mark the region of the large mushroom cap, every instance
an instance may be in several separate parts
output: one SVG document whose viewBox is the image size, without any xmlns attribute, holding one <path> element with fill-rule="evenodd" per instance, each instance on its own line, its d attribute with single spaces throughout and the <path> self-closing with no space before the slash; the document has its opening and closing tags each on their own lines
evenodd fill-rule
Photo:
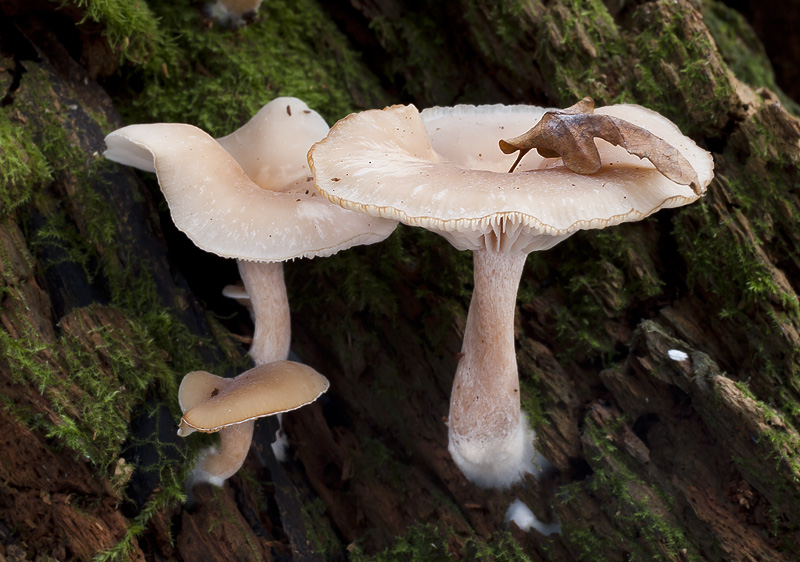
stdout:
<svg viewBox="0 0 800 562">
<path fill-rule="evenodd" d="M 180 423 L 179 435 L 185 436 L 194 431 L 215 432 L 225 427 L 262 417 L 296 409 L 314 401 L 329 388 L 328 380 L 312 368 L 299 363 L 288 361 L 279 361 L 271 363 L 259 365 L 232 379 L 227 379 L 202 371 L 191 372 L 184 377 L 179 390 L 179 402 L 184 415 Z"/>
<path fill-rule="evenodd" d="M 156 173 L 174 222 L 200 248 L 224 257 L 255 261 L 283 261 L 300 257 L 326 256 L 353 246 L 381 241 L 394 231 L 395 223 L 348 212 L 328 202 L 315 191 L 305 157 L 308 146 L 325 135 L 327 127 L 321 117 L 294 98 L 280 98 L 268 104 L 242 129 L 218 141 L 194 126 L 183 124 L 132 125 L 113 132 L 106 137 L 108 149 L 104 154 L 109 159 Z"/>
<path fill-rule="evenodd" d="M 700 197 L 688 186 L 676 184 L 659 173 L 652 164 L 602 140 L 596 141 L 604 166 L 594 175 L 579 175 L 565 168 L 558 159 L 545 159 L 534 153 L 527 155 L 514 173 L 506 173 L 516 157 L 502 153 L 497 143 L 502 138 L 523 134 L 541 118 L 544 109 L 525 106 L 510 108 L 499 106 L 436 108 L 419 114 L 414 106 L 395 106 L 351 115 L 336 124 L 325 139 L 312 148 L 309 158 L 317 187 L 327 198 L 343 207 L 441 232 L 458 249 L 522 252 L 545 249 L 580 229 L 599 228 L 644 218 L 660 209 L 685 205 Z M 641 107 L 627 105 L 602 108 L 596 112 L 613 114 L 649 129 L 678 148 L 696 170 L 703 189 L 711 181 L 713 165 L 710 155 L 682 135 L 676 126 L 658 114 Z"/>
</svg>

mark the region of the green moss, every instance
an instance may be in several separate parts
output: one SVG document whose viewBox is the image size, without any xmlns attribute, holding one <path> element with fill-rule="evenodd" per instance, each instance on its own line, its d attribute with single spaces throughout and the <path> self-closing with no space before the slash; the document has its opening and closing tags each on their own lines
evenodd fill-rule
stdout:
<svg viewBox="0 0 800 562">
<path fill-rule="evenodd" d="M 146 122 L 159 121 L 192 123 L 216 136 L 227 134 L 244 123 L 266 103 L 277 96 L 297 96 L 330 120 L 337 119 L 358 108 L 385 104 L 378 84 L 318 3 L 314 0 L 268 2 L 263 4 L 256 23 L 234 30 L 208 26 L 191 0 L 180 0 L 153 5 L 161 33 L 169 38 L 170 49 L 164 51 L 163 64 L 155 68 L 150 64 L 127 68 L 123 73 L 124 82 L 135 85 L 131 90 L 118 98 L 117 103 L 128 122 Z"/>
<path fill-rule="evenodd" d="M 188 465 L 185 461 L 193 457 L 197 451 L 190 447 L 184 454 L 179 456 L 177 461 L 169 461 L 164 459 L 175 458 L 174 455 L 161 455 L 162 463 L 159 467 L 152 467 L 151 470 L 158 470 L 160 486 L 145 503 L 139 512 L 132 518 L 124 536 L 111 548 L 95 555 L 92 562 L 124 562 L 130 560 L 136 545 L 136 540 L 147 531 L 149 522 L 157 515 L 165 510 L 180 504 L 186 500 L 184 492 L 184 483 L 186 479 Z M 168 444 L 156 443 L 160 446 L 172 446 Z"/>
<path fill-rule="evenodd" d="M 554 300 L 562 304 L 551 311 L 557 334 L 557 355 L 563 358 L 599 360 L 606 364 L 616 359 L 624 350 L 616 348 L 616 334 L 610 328 L 626 310 L 661 294 L 665 283 L 659 276 L 660 264 L 654 263 L 659 234 L 656 219 L 648 219 L 642 222 L 618 225 L 607 229 L 580 232 L 549 251 L 531 254 L 520 286 L 520 302 L 530 302 L 538 295 L 546 293 Z"/>
<path fill-rule="evenodd" d="M 621 29 L 616 24 L 601 1 L 582 2 L 574 0 L 562 0 L 548 4 L 537 35 L 538 47 L 535 55 L 546 81 L 561 105 L 568 105 L 585 96 L 591 96 L 601 105 L 612 103 L 642 103 L 675 121 L 686 134 L 717 130 L 725 125 L 730 106 L 735 100 L 734 92 L 711 39 L 702 23 L 696 22 L 689 7 L 680 3 L 663 1 L 641 5 L 632 15 L 630 28 Z M 639 61 L 635 66 L 628 64 L 632 57 Z"/>
<path fill-rule="evenodd" d="M 540 389 L 539 382 L 540 372 L 528 372 L 524 375 L 520 373 L 521 405 L 521 409 L 528 414 L 529 421 L 534 429 L 545 423 L 548 423 L 546 413 L 546 398 Z"/>
<path fill-rule="evenodd" d="M 306 535 L 305 536 L 311 541 L 311 545 L 315 554 L 326 560 L 338 559 L 341 553 L 342 546 L 332 527 L 326 512 L 326 506 L 322 499 L 316 497 L 312 502 L 303 502 L 301 514 Z"/>
<path fill-rule="evenodd" d="M 4 220 L 18 207 L 28 201 L 36 186 L 46 183 L 52 178 L 51 171 L 45 158 L 37 146 L 35 141 L 32 137 L 29 129 L 25 127 L 23 122 L 15 120 L 6 108 L 0 108 L 0 221 Z"/>
<path fill-rule="evenodd" d="M 80 24 L 91 21 L 105 25 L 104 34 L 110 46 L 118 50 L 124 60 L 137 63 L 143 63 L 149 60 L 157 63 L 159 52 L 164 49 L 166 41 L 159 28 L 159 23 L 146 2 L 134 0 L 65 0 L 64 4 L 68 3 L 82 9 L 85 14 Z"/>
<path fill-rule="evenodd" d="M 81 209 L 79 223 L 68 218 L 64 203 L 45 190 L 34 193 L 35 203 L 45 222 L 27 235 L 27 243 L 34 252 L 56 257 L 37 260 L 47 268 L 67 262 L 80 266 L 90 283 L 100 278 L 110 291 L 110 302 L 132 319 L 145 338 L 150 338 L 167 353 L 176 369 L 183 372 L 199 365 L 198 348 L 202 343 L 177 321 L 174 312 L 158 304 L 157 288 L 146 259 L 120 235 L 117 213 L 110 203 L 113 197 L 107 193 L 114 188 L 106 178 L 106 173 L 113 165 L 96 154 L 88 157 L 71 131 L 80 129 L 73 122 L 74 112 L 62 105 L 52 103 L 48 74 L 38 67 L 28 70 L 23 95 L 19 96 L 18 108 L 27 115 L 36 115 L 37 122 L 28 124 L 36 133 L 36 145 L 54 177 L 58 177 L 69 194 L 69 204 Z M 175 387 L 168 392 L 174 395 Z"/>
<path fill-rule="evenodd" d="M 613 445 L 608 436 L 616 432 L 624 420 L 620 419 L 603 428 L 589 421 L 585 430 L 589 446 L 588 461 L 595 472 L 585 481 L 571 484 L 561 489 L 558 494 L 559 500 L 566 503 L 585 501 L 587 493 L 615 523 L 614 536 L 601 536 L 584 527 L 562 526 L 562 538 L 579 560 L 595 561 L 606 560 L 604 553 L 625 554 L 627 561 L 670 561 L 675 559 L 700 560 L 681 529 L 676 526 L 669 512 L 669 500 L 664 502 L 665 494 L 661 491 L 652 489 L 637 474 L 628 457 Z"/>
<path fill-rule="evenodd" d="M 800 437 L 790 421 L 784 414 L 762 401 L 758 400 L 745 383 L 737 383 L 737 388 L 753 401 L 758 412 L 765 425 L 765 431 L 752 436 L 757 445 L 757 455 L 744 457 L 738 456 L 732 458 L 743 473 L 763 483 L 765 475 L 763 464 L 764 458 L 773 464 L 780 477 L 771 479 L 767 483 L 773 498 L 788 498 L 797 496 L 800 482 Z M 800 509 L 791 502 L 784 502 L 783 509 L 790 505 L 790 512 L 783 514 L 778 525 L 778 515 L 773 525 L 776 536 L 778 527 L 785 530 L 786 520 L 790 521 L 792 527 L 796 527 L 796 522 L 800 513 Z M 770 508 L 776 510 L 781 509 L 774 505 Z"/>
<path fill-rule="evenodd" d="M 509 534 L 501 533 L 487 540 L 460 537 L 451 530 L 444 530 L 428 525 L 417 525 L 410 528 L 407 534 L 398 538 L 394 544 L 381 552 L 370 556 L 364 554 L 357 545 L 351 550 L 349 560 L 353 562 L 429 562 L 456 559 L 470 560 L 484 562 L 527 562 L 531 560 Z"/>
<path fill-rule="evenodd" d="M 800 106 L 783 93 L 776 83 L 772 66 L 760 40 L 751 26 L 739 12 L 717 0 L 708 0 L 702 3 L 704 21 L 714 38 L 717 47 L 731 71 L 742 81 L 756 88 L 765 87 L 776 93 L 780 97 L 782 104 L 796 115 L 800 114 Z"/>
<path fill-rule="evenodd" d="M 437 9 L 436 5 L 428 5 L 424 10 L 406 15 L 397 14 L 393 17 L 388 15 L 379 15 L 371 20 L 370 26 L 381 44 L 389 52 L 394 53 L 391 61 L 385 71 L 386 75 L 392 77 L 405 96 L 411 96 L 419 102 L 431 104 L 435 100 L 453 100 L 457 95 L 455 80 L 447 77 L 456 67 L 455 61 L 449 60 L 448 50 L 444 48 L 444 36 L 437 28 L 434 20 L 427 16 L 428 11 Z M 407 68 L 413 68 L 416 72 L 408 72 Z"/>
<path fill-rule="evenodd" d="M 635 16 L 640 22 L 633 42 L 640 62 L 626 82 L 626 86 L 636 99 L 647 100 L 647 105 L 673 120 L 686 135 L 724 126 L 734 97 L 733 88 L 724 69 L 719 63 L 719 56 L 705 27 L 700 24 L 687 24 L 693 17 L 690 6 L 672 2 L 660 1 L 658 17 L 651 16 L 655 11 L 649 6 L 640 7 Z"/>
<path fill-rule="evenodd" d="M 353 471 L 354 477 L 366 480 L 380 475 L 380 478 L 387 480 L 390 485 L 401 493 L 405 493 L 407 489 L 406 481 L 407 467 L 398 460 L 399 452 L 391 449 L 381 441 L 368 437 L 361 437 L 358 450 L 353 456 Z"/>
<path fill-rule="evenodd" d="M 703 294 L 726 334 L 747 333 L 748 353 L 737 366 L 737 377 L 750 378 L 752 391 L 758 396 L 770 396 L 779 410 L 795 424 L 800 422 L 798 403 L 800 399 L 800 350 L 788 335 L 800 328 L 800 304 L 794 290 L 786 280 L 783 269 L 794 273 L 800 263 L 799 242 L 796 225 L 800 207 L 795 194 L 800 188 L 800 172 L 794 164 L 785 161 L 786 143 L 796 142 L 796 135 L 776 135 L 775 105 L 767 104 L 741 124 L 726 147 L 709 194 L 704 200 L 684 210 L 675 224 L 675 234 L 682 254 L 688 266 L 687 282 L 689 290 Z M 718 201 L 717 186 L 725 193 L 726 201 Z"/>
<path fill-rule="evenodd" d="M 16 338 L 0 330 L 0 345 L 17 382 L 35 385 L 43 396 L 48 398 L 55 418 L 26 419 L 29 425 L 43 429 L 49 437 L 56 439 L 93 464 L 101 474 L 109 474 L 120 455 L 123 443 L 127 439 L 128 425 L 132 412 L 144 398 L 147 388 L 156 380 L 171 380 L 172 374 L 160 358 L 162 352 L 144 339 L 142 333 L 130 324 L 124 330 L 111 328 L 102 324 L 102 319 L 91 317 L 103 313 L 101 309 L 88 309 L 72 315 L 69 319 L 81 332 L 80 336 L 73 335 L 74 326 L 54 342 L 47 341 L 33 324 L 18 314 L 16 325 L 24 328 L 25 332 Z M 30 306 L 19 292 L 13 309 Z"/>
<path fill-rule="evenodd" d="M 180 321 L 178 311 L 162 304 L 147 258 L 129 244 L 128 231 L 115 212 L 108 163 L 86 149 L 86 138 L 109 126 L 97 113 L 93 130 L 92 115 L 60 101 L 71 95 L 44 65 L 29 62 L 12 104 L 0 110 L 0 137 L 3 183 L 0 189 L 3 200 L 39 219 L 28 222 L 22 249 L 29 271 L 10 274 L 15 259 L 4 249 L 2 254 L 4 313 L 13 318 L 10 325 L 23 332 L 12 334 L 0 329 L 0 354 L 20 382 L 35 385 L 48 402 L 49 415 L 5 403 L 23 423 L 47 436 L 50 446 L 71 448 L 79 458 L 90 461 L 99 475 L 118 488 L 125 484 L 125 473 L 114 474 L 124 445 L 149 445 L 164 453 L 156 466 L 134 468 L 157 473 L 161 477 L 160 491 L 148 500 L 117 547 L 98 555 L 98 560 L 126 559 L 133 544 L 156 512 L 182 501 L 185 464 L 196 452 L 198 445 L 188 442 L 186 448 L 158 441 L 157 434 L 133 438 L 129 433 L 130 418 L 145 413 L 145 395 L 155 395 L 177 415 L 177 388 L 180 375 L 202 366 L 218 372 L 227 372 L 227 365 L 205 365 L 199 349 L 208 343 L 200 340 Z M 48 315 L 47 305 L 39 301 L 28 277 L 35 274 L 41 278 L 67 264 L 76 265 L 92 288 L 107 298 L 107 305 L 71 309 L 51 335 L 40 327 L 51 320 L 29 315 L 41 309 Z M 25 120 L 25 129 L 18 125 L 16 119 Z M 3 205 L 3 214 L 12 207 Z"/>
<path fill-rule="evenodd" d="M 562 106 L 567 106 L 586 96 L 591 96 L 600 104 L 608 103 L 616 93 L 612 86 L 597 78 L 606 76 L 609 70 L 615 71 L 623 64 L 621 58 L 627 49 L 624 39 L 602 1 L 560 0 L 549 5 L 540 25 L 535 56 L 547 83 L 553 91 Z"/>
</svg>

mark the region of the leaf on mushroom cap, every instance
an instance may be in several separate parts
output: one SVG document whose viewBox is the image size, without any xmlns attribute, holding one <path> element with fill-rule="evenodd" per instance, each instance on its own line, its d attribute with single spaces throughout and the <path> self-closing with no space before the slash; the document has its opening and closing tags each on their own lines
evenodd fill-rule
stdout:
<svg viewBox="0 0 800 562">
<path fill-rule="evenodd" d="M 156 173 L 174 222 L 200 248 L 224 257 L 255 261 L 283 261 L 300 257 L 326 256 L 356 245 L 379 242 L 389 236 L 397 224 L 347 212 L 331 204 L 316 193 L 305 159 L 307 148 L 325 134 L 315 113 L 306 114 L 304 108 L 283 98 L 271 109 L 269 104 L 242 130 L 217 141 L 198 128 L 184 124 L 166 124 L 132 125 L 113 132 L 106 137 L 107 149 L 105 156 L 114 161 Z M 295 121 L 287 122 L 281 116 L 276 126 L 264 124 L 264 118 L 287 113 L 288 106 Z M 220 142 L 241 158 L 249 171 L 262 181 L 262 188 L 247 175 L 236 159 Z M 268 150 L 259 149 L 259 141 L 267 143 Z"/>
<path fill-rule="evenodd" d="M 324 140 L 314 146 L 308 155 L 318 189 L 332 201 L 344 207 L 440 232 L 458 249 L 492 249 L 496 251 L 529 251 L 548 248 L 579 229 L 600 228 L 643 218 L 660 209 L 685 205 L 700 196 L 689 188 L 669 180 L 648 163 L 609 143 L 599 147 L 605 165 L 593 176 L 578 175 L 556 162 L 532 153 L 516 173 L 498 172 L 507 169 L 513 158 L 496 147 L 501 134 L 525 132 L 542 114 L 542 108 L 507 109 L 460 106 L 451 110 L 434 109 L 424 121 L 414 106 L 398 106 L 362 112 L 339 121 Z M 651 130 L 655 130 L 694 164 L 701 186 L 708 185 L 713 175 L 713 159 L 683 134 L 670 121 L 643 107 L 626 105 L 601 108 L 606 113 L 616 115 Z M 494 147 L 477 149 L 469 142 L 468 150 L 480 150 L 480 154 L 461 154 L 450 148 L 463 137 L 478 137 Z M 480 155 L 480 169 L 470 168 Z M 487 119 L 495 123 L 491 134 Z M 445 134 L 452 127 L 455 133 Z"/>
<path fill-rule="evenodd" d="M 701 189 L 697 174 L 687 159 L 674 147 L 649 131 L 617 117 L 606 115 L 594 114 L 594 101 L 587 97 L 576 104 L 563 110 L 548 111 L 537 124 L 524 134 L 507 140 L 499 140 L 499 146 L 505 154 L 521 151 L 511 171 L 526 153 L 534 147 L 545 158 L 561 157 L 566 167 L 579 174 L 593 174 L 600 170 L 602 163 L 594 138 L 600 138 L 614 145 L 622 147 L 631 154 L 650 160 L 657 169 L 670 180 L 682 185 L 690 185 L 698 195 Z"/>
<path fill-rule="evenodd" d="M 196 371 L 185 375 L 179 390 L 179 401 L 183 414 L 178 434 L 184 436 L 194 431 L 215 432 L 227 426 L 266 416 L 293 410 L 314 401 L 329 388 L 328 380 L 312 368 L 300 363 L 288 361 L 279 361 L 257 366 L 234 378 L 228 379 L 202 371 Z"/>
</svg>

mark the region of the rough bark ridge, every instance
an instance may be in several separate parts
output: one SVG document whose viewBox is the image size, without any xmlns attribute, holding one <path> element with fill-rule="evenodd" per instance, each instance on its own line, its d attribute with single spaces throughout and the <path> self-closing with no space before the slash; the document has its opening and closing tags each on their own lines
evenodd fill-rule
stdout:
<svg viewBox="0 0 800 562">
<path fill-rule="evenodd" d="M 800 122 L 785 109 L 794 105 L 777 90 L 762 49 L 742 46 L 753 33 L 742 18 L 718 2 L 473 1 L 397 3 L 389 0 L 268 2 L 248 29 L 215 28 L 191 2 L 9 2 L 0 4 L 0 444 L 0 560 L 282 560 L 453 559 L 576 560 L 792 560 L 800 549 L 800 302 Z M 198 434 L 184 442 L 175 437 L 177 384 L 184 373 L 199 368 L 229 375 L 247 368 L 248 319 L 215 295 L 236 277 L 235 264 L 196 252 L 172 230 L 151 179 L 102 161 L 103 135 L 126 122 L 156 120 L 192 122 L 218 135 L 229 132 L 277 94 L 302 97 L 331 120 L 355 109 L 407 100 L 418 104 L 521 102 L 565 106 L 588 94 L 598 103 L 636 102 L 662 112 L 715 154 L 716 177 L 701 203 L 613 229 L 579 233 L 552 250 L 528 258 L 517 303 L 516 340 L 524 405 L 538 432 L 537 446 L 556 470 L 503 492 L 481 490 L 465 481 L 448 456 L 445 418 L 471 289 L 471 261 L 434 236 L 401 227 L 385 244 L 285 266 L 293 315 L 293 351 L 332 381 L 326 399 L 284 417 L 290 460 L 278 463 L 269 445 L 278 429 L 274 421 L 260 421 L 245 469 L 219 489 L 196 487 L 190 504 L 180 502 L 185 468 L 204 442 Z M 504 524 L 505 509 L 518 497 L 545 523 L 560 523 L 560 533 L 547 536 Z"/>
</svg>

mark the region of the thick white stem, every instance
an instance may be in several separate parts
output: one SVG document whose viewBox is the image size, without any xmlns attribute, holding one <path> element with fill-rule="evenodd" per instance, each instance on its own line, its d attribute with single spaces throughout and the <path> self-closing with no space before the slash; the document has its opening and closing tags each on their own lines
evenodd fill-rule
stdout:
<svg viewBox="0 0 800 562">
<path fill-rule="evenodd" d="M 449 428 L 449 449 L 453 459 L 468 479 L 482 486 L 506 487 L 516 481 L 525 473 L 533 470 L 533 434 L 520 410 L 520 396 L 514 336 L 514 317 L 518 285 L 527 255 L 482 251 L 474 251 L 474 288 L 467 319 L 461 358 L 456 372 L 450 403 Z"/>
<path fill-rule="evenodd" d="M 291 339 L 290 312 L 284 279 L 282 262 L 253 262 L 237 260 L 238 268 L 251 302 L 255 326 L 253 340 L 249 353 L 256 365 L 264 364 L 288 359 Z"/>
</svg>

